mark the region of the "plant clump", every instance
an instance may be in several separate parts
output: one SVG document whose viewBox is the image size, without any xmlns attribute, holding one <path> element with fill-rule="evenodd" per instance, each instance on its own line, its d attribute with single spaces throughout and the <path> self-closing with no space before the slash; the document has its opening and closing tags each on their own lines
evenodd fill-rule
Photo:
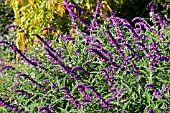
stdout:
<svg viewBox="0 0 170 113">
<path fill-rule="evenodd" d="M 68 2 L 64 0 L 64 5 L 70 16 L 73 23 L 73 31 L 65 35 L 61 33 L 56 36 L 52 40 L 48 37 L 42 36 L 38 34 L 27 34 L 27 36 L 34 36 L 38 41 L 36 45 L 22 51 L 15 44 L 2 40 L 0 42 L 4 46 L 9 46 L 14 52 L 18 53 L 21 63 L 17 66 L 12 66 L 5 64 L 0 67 L 0 71 L 5 79 L 0 92 L 3 92 L 0 97 L 0 109 L 5 112 L 15 111 L 16 112 L 40 112 L 44 111 L 45 113 L 68 112 L 88 112 L 110 113 L 117 112 L 125 113 L 140 112 L 150 113 L 157 112 L 169 112 L 170 108 L 169 104 L 170 100 L 169 94 L 170 66 L 170 42 L 168 32 L 168 24 L 166 18 L 166 16 L 162 17 L 157 13 L 154 12 L 154 4 L 152 1 L 148 6 L 151 12 L 151 19 L 154 24 L 152 25 L 148 24 L 143 18 L 137 17 L 132 20 L 136 26 L 134 27 L 125 19 L 115 16 L 113 10 L 110 10 L 111 18 L 103 14 L 99 15 L 101 0 L 98 0 L 91 22 L 91 24 L 88 24 L 75 14 L 72 8 Z M 76 25 L 79 22 L 87 28 L 88 32 L 81 31 Z M 54 28 L 46 27 L 41 30 L 46 30 L 55 32 Z M 105 18 L 104 22 L 99 21 L 100 16 Z"/>
</svg>

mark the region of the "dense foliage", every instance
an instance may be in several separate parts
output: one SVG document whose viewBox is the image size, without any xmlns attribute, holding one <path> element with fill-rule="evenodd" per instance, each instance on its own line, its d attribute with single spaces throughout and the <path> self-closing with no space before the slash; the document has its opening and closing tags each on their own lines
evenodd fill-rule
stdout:
<svg viewBox="0 0 170 113">
<path fill-rule="evenodd" d="M 11 28 L 9 31 L 7 30 L 9 29 L 5 29 L 5 25 L 6 26 L 12 23 L 14 19 L 13 16 L 14 18 L 14 14 L 12 10 L 12 9 L 9 8 L 9 6 L 4 4 L 4 3 L 5 2 L 0 0 L 0 40 L 4 40 L 8 41 L 7 40 L 11 42 L 14 42 L 16 38 L 15 35 L 15 30 L 14 32 Z M 1 57 L 6 56 L 6 59 L 10 60 L 8 61 L 13 60 L 11 59 L 15 57 L 9 49 L 8 51 L 8 47 L 2 46 L 0 46 L 0 58 L 3 58 Z M 8 31 L 10 33 L 10 35 L 8 35 Z"/>
<path fill-rule="evenodd" d="M 38 112 L 54 113 L 61 112 L 67 113 L 68 112 L 81 113 L 85 112 L 90 113 L 96 112 L 103 113 L 111 113 L 115 112 L 128 113 L 137 113 L 142 112 L 146 113 L 161 112 L 170 112 L 170 95 L 170 49 L 169 28 L 166 15 L 161 16 L 159 12 L 154 11 L 154 3 L 152 2 L 147 5 L 150 11 L 150 19 L 152 24 L 147 23 L 142 17 L 135 17 L 132 21 L 135 27 L 134 27 L 125 19 L 115 16 L 114 12 L 110 9 L 110 17 L 103 14 L 99 16 L 99 10 L 101 6 L 101 0 L 98 0 L 98 2 L 92 18 L 89 24 L 82 20 L 79 16 L 75 14 L 72 8 L 73 4 L 69 4 L 68 0 L 64 0 L 65 9 L 69 12 L 70 17 L 73 24 L 72 28 L 73 30 L 66 35 L 62 33 L 55 35 L 56 29 L 49 27 L 42 28 L 40 32 L 48 31 L 48 35 L 36 34 L 38 33 L 28 34 L 17 25 L 12 24 L 6 27 L 7 29 L 14 28 L 21 32 L 28 38 L 33 37 L 38 41 L 31 47 L 22 51 L 14 43 L 10 43 L 4 40 L 0 40 L 1 46 L 6 46 L 10 47 L 12 51 L 16 52 L 19 56 L 20 64 L 14 65 L 5 64 L 0 65 L 1 78 L 0 93 L 0 110 L 4 112 Z M 84 32 L 77 24 L 82 25 L 86 28 L 87 32 Z M 106 21 L 100 21 L 100 18 L 104 18 Z M 33 38 L 29 42 L 34 43 Z"/>
</svg>

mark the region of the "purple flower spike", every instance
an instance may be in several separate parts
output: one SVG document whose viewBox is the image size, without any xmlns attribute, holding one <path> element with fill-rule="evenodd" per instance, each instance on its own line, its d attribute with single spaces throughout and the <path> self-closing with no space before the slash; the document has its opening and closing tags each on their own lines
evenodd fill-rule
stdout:
<svg viewBox="0 0 170 113">
<path fill-rule="evenodd" d="M 74 38 L 70 38 L 72 37 L 69 35 L 68 35 L 62 38 L 63 43 L 64 42 L 68 40 L 73 40 L 74 42 Z"/>
<path fill-rule="evenodd" d="M 17 87 L 18 86 L 20 85 L 20 82 L 16 82 L 12 88 L 14 91 Z"/>
<path fill-rule="evenodd" d="M 107 104 L 108 103 L 111 101 L 115 100 L 115 98 L 113 97 L 108 97 L 106 100 Z"/>
<path fill-rule="evenodd" d="M 133 36 L 134 39 L 137 40 L 138 40 L 138 35 L 137 34 L 131 25 L 127 24 L 123 24 L 124 27 L 127 27 L 128 30 L 132 32 Z"/>
<path fill-rule="evenodd" d="M 54 28 L 50 27 L 44 27 L 41 31 L 41 33 L 46 30 L 50 30 L 56 32 L 56 30 Z"/>
<path fill-rule="evenodd" d="M 51 113 L 51 109 L 50 111 L 49 108 L 45 106 L 39 106 L 38 108 L 38 112 L 40 112 L 44 110 L 45 110 L 45 113 Z"/>
<path fill-rule="evenodd" d="M 44 83 L 49 81 L 45 79 L 41 81 Z"/>
<path fill-rule="evenodd" d="M 149 67 L 150 73 L 152 73 L 153 67 L 151 64 Z"/>
<path fill-rule="evenodd" d="M 18 77 L 22 76 L 26 79 L 30 80 L 31 83 L 35 83 L 37 85 L 45 92 L 48 90 L 43 86 L 30 77 L 29 75 L 25 74 L 21 74 L 20 72 L 16 72 L 16 73 L 18 76 Z"/>
<path fill-rule="evenodd" d="M 63 86 L 59 88 L 59 90 L 63 90 L 68 91 L 68 88 L 65 86 Z"/>
<path fill-rule="evenodd" d="M 111 33 L 109 32 L 111 31 L 105 30 L 103 31 L 109 36 L 108 41 L 109 39 L 110 44 L 114 44 L 114 45 L 118 51 L 120 48 L 116 41 L 113 37 Z"/>
<path fill-rule="evenodd" d="M 17 25 L 11 24 L 5 27 L 6 29 L 11 28 L 19 28 Z"/>
<path fill-rule="evenodd" d="M 97 54 L 98 56 L 99 54 L 99 57 L 103 59 L 106 63 L 107 62 L 110 60 L 105 56 L 104 56 L 101 52 L 96 49 L 92 48 L 87 48 L 87 50 L 90 50 L 88 51 L 93 52 Z"/>
<path fill-rule="evenodd" d="M 154 2 L 150 2 L 147 6 L 150 10 L 151 11 L 153 11 L 154 6 Z"/>
<path fill-rule="evenodd" d="M 150 62 L 152 63 L 150 64 L 153 64 L 157 63 L 158 60 L 162 59 L 167 61 L 168 63 L 170 59 L 170 58 L 166 56 L 158 56 Z M 169 64 L 170 66 L 170 63 Z"/>
<path fill-rule="evenodd" d="M 94 13 L 94 17 L 96 17 L 98 13 L 99 8 L 100 10 L 101 2 L 103 0 L 98 0 L 98 1 L 95 12 Z"/>
<path fill-rule="evenodd" d="M 14 70 L 15 68 L 11 66 L 3 66 L 0 68 L 0 72 L 4 69 L 10 70 L 8 69 L 10 69 Z"/>
<path fill-rule="evenodd" d="M 162 84 L 162 87 L 163 91 L 166 91 L 166 84 Z"/>
<path fill-rule="evenodd" d="M 89 75 L 90 75 L 90 73 L 81 67 L 79 66 L 74 66 L 71 70 L 72 72 L 77 69 L 82 71 L 84 74 Z"/>
<path fill-rule="evenodd" d="M 156 87 L 152 84 L 145 84 L 144 88 L 153 88 L 151 89 L 156 90 Z"/>
<path fill-rule="evenodd" d="M 0 105 L 5 106 L 8 108 L 10 108 L 15 111 L 19 111 L 19 110 L 16 106 L 12 105 L 9 104 L 11 103 L 5 102 L 0 96 Z"/>
<path fill-rule="evenodd" d="M 110 92 L 111 92 L 115 93 L 116 92 L 116 88 L 114 87 L 111 88 L 107 91 Z"/>
<path fill-rule="evenodd" d="M 16 93 L 23 95 L 25 95 L 29 98 L 33 97 L 32 96 L 32 95 L 23 90 L 15 90 Z"/>
</svg>

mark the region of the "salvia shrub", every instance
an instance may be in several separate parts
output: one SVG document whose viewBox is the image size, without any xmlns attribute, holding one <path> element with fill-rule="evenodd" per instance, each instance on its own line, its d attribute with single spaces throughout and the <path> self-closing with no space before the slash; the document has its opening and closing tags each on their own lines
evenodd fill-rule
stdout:
<svg viewBox="0 0 170 113">
<path fill-rule="evenodd" d="M 109 17 L 102 15 L 106 20 L 102 23 L 97 20 L 100 7 L 101 0 L 99 0 L 94 13 L 94 17 L 91 21 L 90 25 L 83 21 L 77 16 L 74 13 L 70 7 L 68 2 L 64 0 L 66 9 L 69 11 L 72 21 L 75 22 L 73 27 L 74 31 L 69 34 L 65 35 L 61 33 L 51 40 L 38 34 L 30 34 L 38 39 L 38 43 L 23 51 L 19 50 L 15 44 L 2 40 L 0 42 L 4 46 L 9 46 L 13 52 L 17 52 L 21 61 L 17 66 L 13 66 L 6 64 L 1 65 L 0 69 L 3 80 L 0 87 L 1 92 L 0 101 L 0 110 L 4 112 L 22 112 L 26 113 L 41 112 L 47 113 L 68 112 L 80 113 L 84 112 L 89 113 L 112 113 L 116 112 L 127 113 L 135 113 L 142 112 L 147 113 L 162 112 L 166 113 L 170 112 L 170 98 L 169 94 L 170 78 L 170 49 L 169 34 L 167 30 L 168 24 L 165 17 L 162 17 L 153 10 L 154 4 L 152 1 L 148 6 L 151 12 L 151 18 L 153 25 L 148 24 L 144 19 L 137 17 L 132 20 L 135 24 L 133 28 L 126 19 L 120 18 L 115 16 L 113 11 L 110 10 L 111 17 Z M 77 21 L 83 24 L 88 29 L 89 33 L 82 32 L 76 25 Z M 41 30 L 46 30 L 55 32 L 53 28 L 48 27 Z M 14 27 L 18 29 L 17 25 L 11 25 L 6 28 Z"/>
</svg>

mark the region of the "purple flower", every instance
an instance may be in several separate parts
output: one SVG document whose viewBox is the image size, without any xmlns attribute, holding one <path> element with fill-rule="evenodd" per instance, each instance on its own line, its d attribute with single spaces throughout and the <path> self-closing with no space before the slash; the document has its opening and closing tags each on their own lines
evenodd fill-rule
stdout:
<svg viewBox="0 0 170 113">
<path fill-rule="evenodd" d="M 159 98 L 162 99 L 161 94 L 160 96 L 160 91 L 156 90 L 155 90 L 152 95 L 152 101 L 154 99 L 157 94 Z"/>
<path fill-rule="evenodd" d="M 17 52 L 21 57 L 21 58 L 29 64 L 30 64 L 36 67 L 37 66 L 39 66 L 41 69 L 46 70 L 47 70 L 47 69 L 41 66 L 36 63 L 29 60 L 21 51 L 22 50 L 20 50 L 13 44 L 11 45 L 10 45 L 13 51 Z"/>
<path fill-rule="evenodd" d="M 12 88 L 14 91 L 17 87 L 18 86 L 20 85 L 20 82 L 16 82 L 13 86 Z"/>
<path fill-rule="evenodd" d="M 153 11 L 154 6 L 154 2 L 150 2 L 147 6 L 150 10 L 151 11 Z"/>
<path fill-rule="evenodd" d="M 163 91 L 166 91 L 166 84 L 162 84 L 162 87 Z"/>
<path fill-rule="evenodd" d="M 154 111 L 153 110 L 149 108 L 147 113 L 154 113 Z"/>
<path fill-rule="evenodd" d="M 45 42 L 43 38 L 37 34 L 32 34 L 32 35 L 37 37 L 41 42 L 43 42 L 44 45 L 49 49 L 55 53 L 57 52 L 46 42 Z"/>
<path fill-rule="evenodd" d="M 109 21 L 109 17 L 104 14 L 103 14 L 100 16 L 104 17 L 107 22 Z"/>
<path fill-rule="evenodd" d="M 82 12 L 80 13 L 85 13 L 86 15 L 91 17 L 94 18 L 89 12 L 88 13 L 86 9 L 85 11 L 85 9 L 80 7 L 77 5 L 73 4 L 69 4 L 70 7 L 73 7 L 79 10 L 80 11 Z"/>
<path fill-rule="evenodd" d="M 106 103 L 104 99 L 100 99 L 100 103 L 102 107 L 107 107 L 108 106 L 107 101 Z"/>
<path fill-rule="evenodd" d="M 19 32 L 23 32 L 22 33 L 25 31 L 18 26 L 13 24 L 11 24 L 5 27 L 7 29 L 11 28 L 15 28 L 19 30 Z M 24 36 L 28 36 L 28 34 L 26 33 L 24 33 Z"/>
<path fill-rule="evenodd" d="M 15 90 L 16 93 L 23 95 L 25 95 L 29 98 L 33 97 L 32 96 L 32 95 L 23 90 Z"/>
<path fill-rule="evenodd" d="M 79 56 L 78 52 L 80 51 L 77 49 L 74 51 L 74 54 L 77 56 Z"/>
<path fill-rule="evenodd" d="M 126 28 L 133 33 L 133 37 L 136 41 L 138 39 L 138 35 L 137 34 L 131 25 L 127 24 L 123 24 L 124 27 L 128 27 Z"/>
<path fill-rule="evenodd" d="M 44 100 L 44 94 L 42 94 L 41 99 Z"/>
<path fill-rule="evenodd" d="M 136 53 L 129 44 L 123 44 L 123 46 L 126 46 L 129 50 L 133 52 L 133 54 L 137 55 L 136 54 Z"/>
<path fill-rule="evenodd" d="M 49 104 L 48 107 L 49 110 L 52 110 L 52 104 Z"/>
<path fill-rule="evenodd" d="M 63 43 L 64 42 L 68 40 L 74 40 L 74 38 L 70 38 L 72 37 L 70 35 L 66 35 L 66 36 L 62 38 Z"/>
<path fill-rule="evenodd" d="M 121 113 L 125 113 L 125 111 L 123 110 L 121 110 Z"/>
<path fill-rule="evenodd" d="M 150 73 L 152 73 L 153 67 L 151 64 L 149 67 Z"/>
<path fill-rule="evenodd" d="M 111 100 L 112 101 L 116 99 L 113 97 L 109 97 L 105 100 L 108 104 Z"/>
<path fill-rule="evenodd" d="M 77 69 L 82 71 L 84 74 L 89 75 L 90 75 L 90 73 L 81 67 L 79 66 L 74 66 L 74 68 L 73 66 L 71 70 L 72 72 Z"/>
<path fill-rule="evenodd" d="M 46 93 L 47 89 L 43 86 L 30 77 L 29 75 L 25 74 L 21 74 L 20 72 L 16 72 L 16 73 L 18 76 L 18 77 L 22 76 L 27 79 L 31 81 L 31 83 L 35 83 L 37 85 Z"/>
<path fill-rule="evenodd" d="M 38 112 L 40 112 L 44 110 L 46 111 L 44 112 L 51 113 L 51 109 L 50 111 L 49 108 L 45 106 L 39 106 L 38 108 Z"/>
<path fill-rule="evenodd" d="M 97 15 L 101 5 L 101 1 L 103 0 L 98 0 L 98 1 L 95 12 L 94 13 L 94 17 L 95 19 Z"/>
<path fill-rule="evenodd" d="M 85 102 L 90 102 L 91 104 L 91 101 L 89 100 L 84 99 L 84 101 L 83 99 L 81 105 L 84 105 Z"/>
<path fill-rule="evenodd" d="M 84 83 L 80 84 L 76 84 L 77 89 L 83 94 L 83 99 L 84 97 L 86 101 L 87 99 L 89 102 L 93 102 L 92 101 L 90 97 L 86 92 L 85 90 L 86 86 L 86 84 Z"/>
<path fill-rule="evenodd" d="M 56 32 L 56 30 L 54 28 L 50 27 L 44 27 L 41 31 L 41 33 L 46 30 L 50 30 Z"/>
<path fill-rule="evenodd" d="M 10 108 L 15 111 L 19 111 L 19 110 L 16 106 L 12 105 L 9 104 L 11 103 L 5 102 L 0 96 L 0 105 L 3 106 L 7 106 L 5 107 Z"/>
<path fill-rule="evenodd" d="M 135 25 L 135 26 L 138 25 L 143 25 L 145 29 L 149 29 L 147 28 L 151 26 L 142 18 L 140 17 L 136 17 L 134 18 L 133 18 L 132 22 L 137 21 L 141 21 L 140 22 L 136 22 Z"/>
<path fill-rule="evenodd" d="M 59 90 L 63 90 L 68 92 L 68 88 L 65 86 L 63 86 L 59 88 Z"/>
<path fill-rule="evenodd" d="M 8 69 L 10 69 L 14 70 L 15 68 L 11 66 L 3 66 L 0 68 L 0 72 L 4 69 L 10 70 Z"/>
<path fill-rule="evenodd" d="M 56 86 L 56 84 L 55 83 L 51 83 L 51 90 L 55 88 Z"/>
<path fill-rule="evenodd" d="M 45 79 L 41 81 L 44 83 L 49 81 Z"/>
<path fill-rule="evenodd" d="M 108 74 L 106 70 L 108 69 L 102 69 L 99 71 L 104 72 L 104 79 L 108 82 L 108 86 L 112 86 L 113 84 L 110 79 Z"/>
<path fill-rule="evenodd" d="M 111 88 L 107 91 L 110 92 L 114 92 L 112 93 L 116 92 L 116 88 L 114 87 Z"/>
<path fill-rule="evenodd" d="M 1 100 L 0 102 L 0 106 L 5 106 L 5 105 Z"/>
<path fill-rule="evenodd" d="M 92 48 L 87 48 L 87 50 L 90 50 L 88 51 L 93 52 L 97 54 L 97 56 L 98 54 L 100 58 L 101 58 L 106 62 L 110 61 L 109 60 L 109 59 L 96 49 Z"/>
<path fill-rule="evenodd" d="M 101 45 L 95 44 L 89 44 L 92 46 L 99 49 L 101 48 Z"/>
<path fill-rule="evenodd" d="M 17 25 L 11 24 L 5 27 L 6 29 L 11 28 L 19 28 Z"/>
<path fill-rule="evenodd" d="M 132 60 L 131 63 L 131 64 L 133 68 L 134 72 L 138 73 L 136 74 L 139 75 L 139 73 L 135 64 Z"/>
<path fill-rule="evenodd" d="M 67 88 L 68 87 L 63 86 L 59 89 L 62 90 L 66 91 L 65 92 L 64 96 L 61 98 L 65 98 L 68 97 L 69 98 L 69 102 L 73 103 L 74 105 L 74 106 L 78 107 L 79 103 L 78 105 L 77 101 L 75 101 L 74 97 L 70 94 Z"/>
<path fill-rule="evenodd" d="M 158 60 L 163 59 L 167 61 L 168 63 L 170 58 L 166 56 L 158 56 L 150 62 L 152 63 L 150 64 L 154 64 L 157 63 Z"/>
<path fill-rule="evenodd" d="M 145 84 L 144 88 L 153 88 L 151 89 L 156 90 L 156 87 L 152 84 Z"/>
<path fill-rule="evenodd" d="M 114 45 L 118 51 L 120 48 L 115 39 L 113 38 L 111 33 L 109 32 L 111 31 L 105 30 L 103 31 L 109 36 L 108 41 L 109 39 L 110 44 L 114 44 Z"/>
<path fill-rule="evenodd" d="M 30 36 L 26 33 L 24 33 L 24 35 L 25 37 Z"/>
<path fill-rule="evenodd" d="M 81 18 L 75 13 L 74 12 L 71 8 L 71 6 L 66 2 L 67 3 L 62 6 L 65 6 L 68 11 L 73 22 L 74 23 L 75 23 L 73 17 L 75 17 L 78 21 L 84 25 L 85 25 L 85 27 L 89 28 L 89 25 Z"/>
</svg>

